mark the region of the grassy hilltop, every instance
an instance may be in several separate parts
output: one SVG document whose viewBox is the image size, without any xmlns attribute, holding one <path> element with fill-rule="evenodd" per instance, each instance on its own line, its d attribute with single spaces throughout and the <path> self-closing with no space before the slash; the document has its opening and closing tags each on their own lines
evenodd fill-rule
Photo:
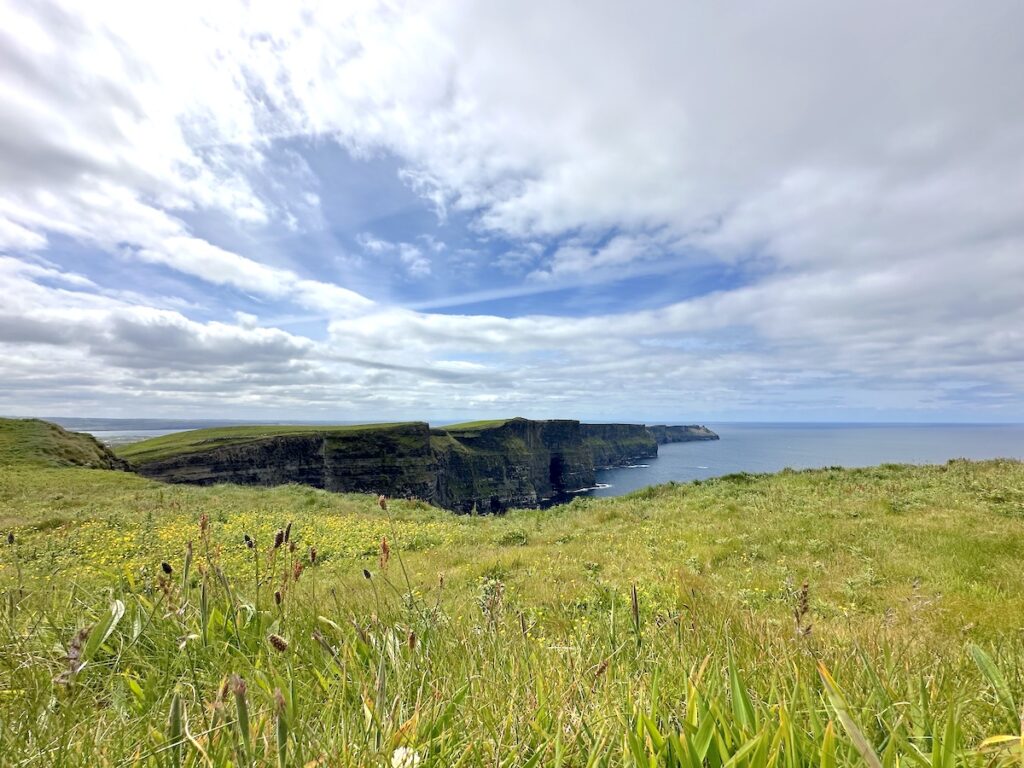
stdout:
<svg viewBox="0 0 1024 768">
<path fill-rule="evenodd" d="M 37 419 L 14 420 L 0 418 L 0 467 L 20 465 L 46 466 L 50 467 L 77 466 L 108 469 L 122 468 L 123 464 L 109 449 L 93 437 L 85 434 L 69 432 L 55 424 Z"/>
<path fill-rule="evenodd" d="M 495 517 L 456 516 L 419 503 L 328 493 L 307 487 L 169 486 L 125 472 L 67 466 L 90 441 L 63 432 L 59 460 L 26 445 L 46 445 L 43 422 L 0 422 L 0 528 L 14 543 L 0 542 L 0 764 L 97 766 L 306 765 L 503 766 L 523 765 L 838 766 L 1021 766 L 1020 708 L 1024 701 L 1024 464 L 1008 461 L 742 475 Z"/>
</svg>

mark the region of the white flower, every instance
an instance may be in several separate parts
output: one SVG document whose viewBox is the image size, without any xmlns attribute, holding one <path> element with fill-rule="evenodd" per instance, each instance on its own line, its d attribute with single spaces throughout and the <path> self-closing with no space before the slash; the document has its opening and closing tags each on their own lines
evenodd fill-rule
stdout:
<svg viewBox="0 0 1024 768">
<path fill-rule="evenodd" d="M 416 768 L 420 762 L 420 757 L 419 753 L 412 749 L 404 746 L 400 746 L 394 750 L 391 760 L 391 764 L 392 768 Z"/>
</svg>

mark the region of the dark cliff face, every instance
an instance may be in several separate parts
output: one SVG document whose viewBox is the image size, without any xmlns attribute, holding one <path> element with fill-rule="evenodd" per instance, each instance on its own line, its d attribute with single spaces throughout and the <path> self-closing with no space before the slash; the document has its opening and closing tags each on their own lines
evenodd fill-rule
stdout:
<svg viewBox="0 0 1024 768">
<path fill-rule="evenodd" d="M 654 425 L 646 427 L 660 444 L 706 440 L 718 440 L 719 436 L 708 428 L 698 425 L 677 426 L 673 425 Z"/>
<path fill-rule="evenodd" d="M 581 428 L 584 444 L 591 452 L 595 466 L 606 467 L 631 463 L 643 459 L 657 456 L 658 443 L 655 437 L 644 425 L 628 424 L 581 424 Z"/>
<path fill-rule="evenodd" d="M 298 483 L 324 488 L 323 437 L 316 433 L 306 435 L 280 436 L 234 445 L 216 446 L 204 451 L 184 454 L 142 464 L 137 469 L 142 475 L 167 482 L 206 485 L 221 483 L 234 483 L 248 485 L 274 485 L 290 483 Z"/>
<path fill-rule="evenodd" d="M 430 428 L 425 422 L 383 430 L 379 429 L 362 432 L 329 433 L 325 435 L 323 447 L 325 488 L 332 491 L 376 493 L 389 496 L 412 497 L 433 501 L 435 492 L 437 463 L 430 444 Z"/>
<path fill-rule="evenodd" d="M 516 418 L 494 426 L 464 429 L 435 429 L 433 443 L 438 462 L 436 504 L 460 512 L 499 512 L 512 507 L 533 507 L 552 496 L 592 485 L 594 481 L 594 463 L 581 438 L 579 422 L 566 420 L 534 421 Z"/>
<path fill-rule="evenodd" d="M 143 475 L 168 482 L 197 484 L 234 483 L 250 485 L 272 485 L 298 483 L 335 491 L 384 493 L 388 495 L 418 495 L 429 500 L 433 491 L 435 466 L 429 443 L 429 428 L 425 423 L 385 428 L 375 427 L 348 432 L 310 432 L 299 435 L 279 435 L 232 445 L 223 445 L 140 464 L 136 469 Z"/>
<path fill-rule="evenodd" d="M 513 507 L 534 507 L 545 500 L 595 484 L 595 468 L 629 463 L 657 455 L 657 443 L 682 439 L 678 429 L 704 429 L 663 427 L 649 429 L 639 424 L 582 424 L 573 420 L 534 421 L 518 418 L 509 420 L 431 430 L 426 423 L 387 425 L 275 435 L 225 443 L 223 434 L 207 448 L 201 441 L 190 451 L 141 462 L 136 470 L 146 476 L 174 483 L 271 485 L 299 483 L 338 492 L 382 493 L 388 496 L 419 498 L 456 512 L 500 512 Z M 715 439 L 701 436 L 685 439 Z"/>
</svg>

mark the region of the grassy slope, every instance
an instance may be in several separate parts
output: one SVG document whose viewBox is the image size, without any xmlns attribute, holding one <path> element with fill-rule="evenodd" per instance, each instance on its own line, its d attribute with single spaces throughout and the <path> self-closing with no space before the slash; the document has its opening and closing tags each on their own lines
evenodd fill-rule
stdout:
<svg viewBox="0 0 1024 768">
<path fill-rule="evenodd" d="M 136 464 L 141 464 L 182 454 L 187 454 L 224 446 L 248 443 L 271 437 L 317 433 L 356 432 L 406 426 L 410 423 L 382 423 L 380 424 L 327 426 L 321 425 L 252 425 L 182 431 L 122 446 L 116 450 L 119 456 Z"/>
<path fill-rule="evenodd" d="M 0 419 L 0 466 L 25 465 L 58 467 L 71 466 L 110 468 L 112 456 L 108 450 L 90 435 L 67 431 L 55 424 L 37 419 Z"/>
<path fill-rule="evenodd" d="M 567 764 L 583 764 L 591 750 L 614 765 L 639 763 L 638 751 L 656 751 L 659 740 L 642 724 L 635 748 L 627 735 L 646 711 L 659 734 L 684 733 L 683 716 L 715 718 L 726 752 L 761 733 L 784 740 L 787 721 L 796 723 L 789 751 L 804 764 L 816 764 L 830 718 L 836 733 L 839 766 L 856 764 L 852 741 L 829 706 L 813 664 L 821 659 L 837 678 L 876 751 L 930 752 L 955 705 L 958 745 L 975 750 L 982 737 L 1019 728 L 966 651 L 972 641 L 991 649 L 1013 692 L 1024 690 L 1024 568 L 1024 466 L 1017 462 L 952 463 L 946 466 L 794 472 L 655 488 L 617 499 L 579 500 L 567 507 L 488 518 L 456 517 L 416 503 L 392 503 L 393 524 L 370 497 L 336 495 L 298 486 L 270 489 L 166 486 L 121 473 L 21 466 L 0 471 L 0 525 L 14 528 L 18 542 L 0 555 L 0 582 L 15 602 L 0 632 L 0 689 L 26 692 L 16 700 L 0 695 L 0 754 L 30 756 L 64 746 L 73 764 L 104 764 L 131 752 L 160 749 L 174 689 L 183 695 L 192 732 L 203 733 L 223 677 L 234 672 L 248 680 L 255 747 L 268 763 L 274 759 L 274 717 L 287 721 L 290 749 L 352 763 L 389 762 L 393 748 L 405 743 L 423 755 L 423 765 L 497 764 L 503 756 L 539 754 L 544 765 L 562 750 Z M 58 647 L 100 616 L 112 595 L 126 602 L 127 613 L 94 664 L 81 672 L 68 733 L 47 702 L 68 690 L 51 682 L 68 664 Z M 298 583 L 280 581 L 284 563 L 256 598 L 251 552 L 240 544 L 243 532 L 255 537 L 264 579 L 273 563 L 273 530 L 290 519 L 300 543 L 296 559 L 314 544 L 319 558 Z M 415 610 L 403 607 L 406 582 L 394 558 L 382 574 L 377 555 L 383 535 L 402 556 L 413 588 Z M 811 635 L 795 637 L 792 614 L 802 581 L 809 581 Z M 207 572 L 212 603 L 221 617 L 200 626 L 199 565 Z M 748 722 L 728 675 L 729 648 L 758 723 Z M 234 601 L 258 606 L 224 622 L 233 611 L 212 571 L 216 564 L 233 583 Z M 199 554 L 186 590 L 179 585 L 184 541 L 192 539 Z M 205 749 L 226 759 L 237 747 L 226 737 L 200 737 Z M 207 513 L 212 561 L 206 566 L 197 520 Z M 296 692 L 283 714 L 275 717 L 273 688 Z M 265 643 L 272 631 L 291 640 L 283 655 Z M 159 562 L 173 563 L 175 578 L 160 587 Z M 631 618 L 629 592 L 638 589 L 638 625 Z M 315 629 L 335 650 L 337 662 L 311 635 Z M 282 609 L 272 607 L 273 588 L 285 589 Z M 181 612 L 152 608 L 159 601 L 187 607 Z"/>
</svg>

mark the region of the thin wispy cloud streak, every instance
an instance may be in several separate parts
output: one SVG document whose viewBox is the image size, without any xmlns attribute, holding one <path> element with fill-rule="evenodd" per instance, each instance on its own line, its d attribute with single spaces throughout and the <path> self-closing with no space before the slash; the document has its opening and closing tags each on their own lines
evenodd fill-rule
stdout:
<svg viewBox="0 0 1024 768">
<path fill-rule="evenodd" d="M 187 3 L 171 6 L 0 0 L 0 414 L 338 419 L 452 418 L 509 415 L 626 419 L 1024 420 L 1024 79 L 1024 8 L 1018 2 L 784 2 L 762 7 L 653 2 L 568 4 L 521 2 Z"/>
</svg>

